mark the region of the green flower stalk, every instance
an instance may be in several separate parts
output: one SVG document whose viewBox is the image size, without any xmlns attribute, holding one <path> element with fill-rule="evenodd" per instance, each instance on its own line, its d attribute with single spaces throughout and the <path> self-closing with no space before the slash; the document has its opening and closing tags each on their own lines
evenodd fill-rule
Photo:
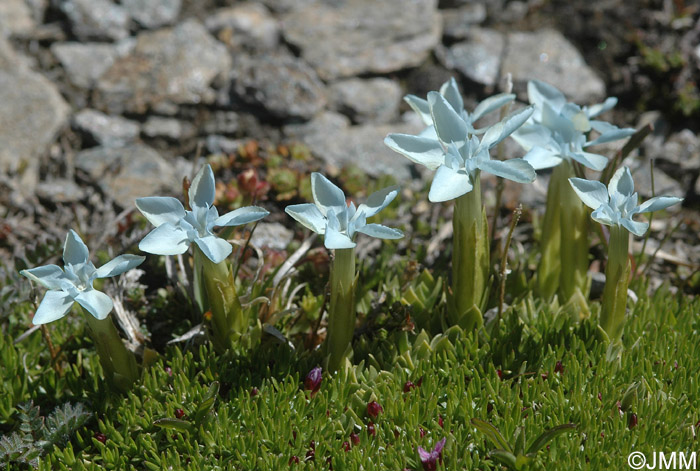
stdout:
<svg viewBox="0 0 700 471">
<path fill-rule="evenodd" d="M 625 138 L 634 133 L 634 129 L 620 129 L 606 122 L 591 119 L 615 106 L 617 98 L 609 98 L 603 103 L 584 108 L 566 101 L 565 96 L 556 88 L 546 83 L 534 80 L 528 83 L 528 97 L 535 110 L 528 122 L 513 133 L 513 138 L 529 153 L 524 157 L 536 170 L 554 167 L 549 186 L 540 246 L 542 256 L 537 271 L 536 288 L 540 296 L 548 299 L 557 294 L 564 304 L 576 298 L 583 303 L 587 282 L 589 240 L 588 235 L 589 224 L 586 210 L 568 183 L 569 178 L 575 177 L 574 162 L 597 171 L 602 171 L 607 164 L 607 157 L 587 151 L 588 147 Z M 598 137 L 592 141 L 587 138 L 591 130 L 598 132 Z"/>
<path fill-rule="evenodd" d="M 531 183 L 537 177 L 533 168 L 525 159 L 494 160 L 490 159 L 490 150 L 501 142 L 525 122 L 533 112 L 533 106 L 517 111 L 491 126 L 475 130 L 474 123 L 487 114 L 514 100 L 515 95 L 501 94 L 488 98 L 479 104 L 471 115 L 464 110 L 461 96 L 453 78 L 441 87 L 440 92 L 430 92 L 425 101 L 410 95 L 406 99 L 429 127 L 417 136 L 402 134 L 389 134 L 384 141 L 387 146 L 414 162 L 436 171 L 428 197 L 431 202 L 456 201 L 453 216 L 452 288 L 448 298 L 448 321 L 470 331 L 482 325 L 482 313 L 488 300 L 490 264 L 488 225 L 482 201 L 480 177 L 482 171 L 520 183 Z"/>
<path fill-rule="evenodd" d="M 203 314 L 211 311 L 212 335 L 215 347 L 220 351 L 226 350 L 246 332 L 249 324 L 238 298 L 230 265 L 226 260 L 232 251 L 232 244 L 212 233 L 214 226 L 236 226 L 260 220 L 269 214 L 266 210 L 255 206 L 239 208 L 221 216 L 213 205 L 215 197 L 215 182 L 212 168 L 207 164 L 197 173 L 189 189 L 189 210 L 185 209 L 180 201 L 171 197 L 149 197 L 136 199 L 136 207 L 156 227 L 139 243 L 139 248 L 145 252 L 160 255 L 176 255 L 185 253 L 194 242 L 194 271 L 195 301 Z"/>
<path fill-rule="evenodd" d="M 332 262 L 330 286 L 331 290 L 327 334 L 324 347 L 329 371 L 337 371 L 350 353 L 356 320 L 355 287 L 358 280 L 355 270 L 354 237 L 357 232 L 383 239 L 398 239 L 404 237 L 401 231 L 378 224 L 366 223 L 367 218 L 374 216 L 391 203 L 398 193 L 398 187 L 389 187 L 369 195 L 367 202 L 356 207 L 354 203 L 347 204 L 343 191 L 319 173 L 312 173 L 311 184 L 314 203 L 291 205 L 285 208 L 285 212 L 308 229 L 323 235 L 326 248 L 334 251 L 334 257 Z"/>
<path fill-rule="evenodd" d="M 48 265 L 20 271 L 22 275 L 40 284 L 48 289 L 32 320 L 37 325 L 48 323 L 59 319 L 68 314 L 76 301 L 81 306 L 91 335 L 95 344 L 104 373 L 108 381 L 122 391 L 128 390 L 141 374 L 134 354 L 126 348 L 109 315 L 113 307 L 113 302 L 109 296 L 93 288 L 94 279 L 116 276 L 141 264 L 145 257 L 133 255 L 120 255 L 98 269 L 90 262 L 88 249 L 76 232 L 70 230 L 66 238 L 63 254 L 64 268 L 62 269 L 56 265 Z"/>
<path fill-rule="evenodd" d="M 610 226 L 610 234 L 608 246 L 608 260 L 606 268 L 606 282 L 603 295 L 600 319 L 600 326 L 611 341 L 618 342 L 622 335 L 626 310 L 627 292 L 630 273 L 629 248 L 629 233 L 642 237 L 647 230 L 650 224 L 633 220 L 633 215 L 660 210 L 681 202 L 681 198 L 663 196 L 652 198 L 638 206 L 638 195 L 634 191 L 634 184 L 630 171 L 626 166 L 617 170 L 607 187 L 600 182 L 576 178 L 569 179 L 571 186 L 584 204 L 594 210 L 591 216 L 597 222 Z"/>
</svg>

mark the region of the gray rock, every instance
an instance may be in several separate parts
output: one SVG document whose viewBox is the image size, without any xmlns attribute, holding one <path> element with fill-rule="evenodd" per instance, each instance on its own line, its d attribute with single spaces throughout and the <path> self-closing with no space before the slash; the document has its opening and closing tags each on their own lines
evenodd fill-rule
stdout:
<svg viewBox="0 0 700 471">
<path fill-rule="evenodd" d="M 436 7 L 436 0 L 340 0 L 310 5 L 287 14 L 283 19 L 282 30 L 286 40 L 300 49 L 302 55 L 317 71 L 322 79 L 328 80 L 368 73 L 388 73 L 421 64 L 441 39 L 441 19 Z"/>
<path fill-rule="evenodd" d="M 139 135 L 140 129 L 139 123 L 124 118 L 119 116 L 110 116 L 96 110 L 90 109 L 85 109 L 77 113 L 73 119 L 73 126 L 77 129 L 85 133 L 89 136 L 97 143 L 106 147 L 122 147 L 135 141 Z"/>
<path fill-rule="evenodd" d="M 560 89 L 572 101 L 582 104 L 597 102 L 605 98 L 605 84 L 592 69 L 587 66 L 578 50 L 559 32 L 551 29 L 546 29 L 538 32 L 515 32 L 508 35 L 506 52 L 501 68 L 502 74 L 511 73 L 515 90 L 521 99 L 526 99 L 526 88 L 528 80 L 537 79 L 545 81 Z"/>
<path fill-rule="evenodd" d="M 208 151 L 213 154 L 234 154 L 244 143 L 242 140 L 232 139 L 219 135 L 208 135 L 205 141 L 205 145 Z"/>
<path fill-rule="evenodd" d="M 469 33 L 473 27 L 482 23 L 486 20 L 487 14 L 486 7 L 480 3 L 469 4 L 457 9 L 450 9 L 441 11 L 443 19 L 443 34 L 452 39 L 464 39 L 468 37 Z"/>
<path fill-rule="evenodd" d="M 335 109 L 349 116 L 356 123 L 372 122 L 383 123 L 389 122 L 397 118 L 403 92 L 399 84 L 392 80 L 384 78 L 374 78 L 370 79 L 350 79 L 334 83 L 329 90 L 330 99 Z"/>
<path fill-rule="evenodd" d="M 202 129 L 205 134 L 221 134 L 230 135 L 236 133 L 239 127 L 239 117 L 236 112 L 230 111 L 217 110 L 209 114 L 202 125 Z"/>
<path fill-rule="evenodd" d="M 84 43 L 71 42 L 67 43 L 55 43 L 51 45 L 51 50 L 63 67 L 70 82 L 79 87 L 84 88 L 91 88 L 99 77 L 112 65 L 118 56 L 118 50 L 114 45 L 101 43 Z"/>
<path fill-rule="evenodd" d="M 79 39 L 84 40 L 96 39 L 101 40 L 117 40 L 125 38 L 129 35 L 129 16 L 125 9 L 109 0 L 66 0 L 60 3 L 60 7 L 69 19 L 72 31 Z"/>
<path fill-rule="evenodd" d="M 387 134 L 392 132 L 401 133 L 416 134 L 423 130 L 422 122 L 414 121 L 409 123 L 382 125 L 363 125 L 351 126 L 350 121 L 347 117 L 333 112 L 324 112 L 308 123 L 300 125 L 290 125 L 285 127 L 284 131 L 287 136 L 301 141 L 311 149 L 312 153 L 321 158 L 328 164 L 338 168 L 351 164 L 360 167 L 370 175 L 374 176 L 385 175 L 393 175 L 398 179 L 410 177 L 410 161 L 402 156 L 392 151 L 384 145 L 383 141 Z"/>
<path fill-rule="evenodd" d="M 147 119 L 143 126 L 143 134 L 151 138 L 163 138 L 171 140 L 177 140 L 194 136 L 196 129 L 190 124 L 176 119 L 152 116 Z"/>
<path fill-rule="evenodd" d="M 305 8 L 309 6 L 309 5 L 318 4 L 320 0 L 261 0 L 261 3 L 265 4 L 267 7 L 276 12 L 288 12 Z"/>
<path fill-rule="evenodd" d="M 54 179 L 52 180 L 42 181 L 37 186 L 35 192 L 38 197 L 52 202 L 53 203 L 70 203 L 82 200 L 85 196 L 85 192 L 83 188 L 75 183 L 74 181 L 65 179 Z"/>
<path fill-rule="evenodd" d="M 54 85 L 41 75 L 29 69 L 25 61 L 15 55 L 5 40 L 0 38 L 0 114 L 0 172 L 15 172 L 23 168 L 23 188 L 29 191 L 34 188 L 38 175 L 39 158 L 45 154 L 61 128 L 66 123 L 70 109 Z"/>
<path fill-rule="evenodd" d="M 121 0 L 121 4 L 130 16 L 143 27 L 151 29 L 167 25 L 174 23 L 178 16 L 182 5 L 182 0 Z"/>
<path fill-rule="evenodd" d="M 648 163 L 642 160 L 629 158 L 625 160 L 625 164 L 629 167 L 634 179 L 635 185 L 635 190 L 641 197 L 646 198 L 652 197 L 652 191 L 650 167 Z M 654 171 L 654 194 L 657 196 L 667 196 L 684 197 L 686 193 L 679 182 L 672 178 L 659 168 L 655 166 Z"/>
<path fill-rule="evenodd" d="M 500 32 L 486 28 L 472 27 L 469 32 L 467 41 L 461 42 L 440 50 L 438 57 L 447 68 L 457 70 L 472 81 L 488 86 L 493 86 L 498 83 L 501 58 L 505 48 L 505 39 Z"/>
<path fill-rule="evenodd" d="M 31 11 L 24 0 L 3 0 L 0 4 L 0 36 L 23 35 L 32 31 L 35 26 Z"/>
<path fill-rule="evenodd" d="M 139 144 L 135 144 L 121 148 L 98 147 L 82 151 L 75 156 L 75 164 L 77 168 L 87 173 L 101 188 L 104 193 L 112 197 L 122 208 L 134 207 L 134 200 L 138 197 L 151 196 L 176 191 L 177 184 L 180 180 L 180 175 L 176 175 L 173 164 L 159 155 L 156 151 L 149 147 Z"/>
<path fill-rule="evenodd" d="M 700 170 L 700 140 L 694 132 L 688 129 L 684 129 L 678 133 L 671 135 L 663 145 L 662 149 L 657 153 L 651 154 L 647 151 L 647 156 L 664 161 L 676 167 L 679 172 L 686 173 L 689 171 L 696 171 Z"/>
<path fill-rule="evenodd" d="M 242 3 L 234 6 L 218 10 L 205 20 L 205 25 L 209 31 L 233 49 L 244 48 L 252 50 L 270 50 L 278 46 L 280 34 L 278 21 L 272 16 L 267 8 L 257 3 Z"/>
<path fill-rule="evenodd" d="M 313 69 L 300 60 L 290 56 L 282 55 L 266 56 L 259 57 L 239 57 L 232 72 L 232 93 L 242 101 L 251 105 L 259 106 L 272 115 L 280 119 L 297 118 L 307 120 L 311 118 L 325 106 L 326 101 L 324 88 Z"/>
<path fill-rule="evenodd" d="M 136 45 L 129 55 L 118 59 L 100 78 L 97 83 L 98 96 L 95 98 L 101 107 L 113 113 L 120 113 L 126 111 L 141 113 L 161 102 L 170 102 L 178 104 L 208 102 L 215 98 L 210 86 L 216 77 L 227 74 L 231 67 L 231 59 L 225 46 L 213 39 L 201 24 L 193 20 L 189 20 L 175 27 L 141 33 L 137 38 Z"/>
<path fill-rule="evenodd" d="M 251 238 L 251 243 L 256 246 L 262 248 L 266 248 L 274 250 L 284 250 L 293 239 L 294 233 L 283 225 L 279 223 L 272 223 L 260 222 L 256 227 Z"/>
</svg>

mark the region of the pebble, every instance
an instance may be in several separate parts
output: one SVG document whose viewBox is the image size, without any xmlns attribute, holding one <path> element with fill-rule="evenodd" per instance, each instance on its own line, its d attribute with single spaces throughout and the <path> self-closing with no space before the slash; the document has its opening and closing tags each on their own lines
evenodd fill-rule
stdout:
<svg viewBox="0 0 700 471">
<path fill-rule="evenodd" d="M 77 113 L 73 119 L 73 125 L 76 129 L 85 133 L 95 142 L 100 145 L 107 147 L 121 147 L 127 144 L 133 143 L 139 136 L 140 128 L 139 123 L 124 118 L 120 116 L 111 116 L 94 109 L 84 109 Z"/>
<path fill-rule="evenodd" d="M 145 28 L 151 29 L 171 24 L 175 22 L 180 12 L 182 5 L 182 0 L 121 0 L 120 4 L 135 21 Z"/>
<path fill-rule="evenodd" d="M 23 0 L 2 0 L 0 3 L 0 36 L 25 35 L 29 33 L 34 29 L 35 25 L 32 13 L 27 3 Z"/>
<path fill-rule="evenodd" d="M 279 44 L 280 34 L 279 22 L 270 13 L 266 7 L 258 3 L 241 3 L 234 6 L 218 10 L 204 21 L 206 28 L 223 42 L 233 49 L 245 48 L 251 50 L 272 50 Z"/>
<path fill-rule="evenodd" d="M 73 34 L 80 40 L 120 40 L 129 36 L 129 27 L 130 17 L 125 9 L 109 0 L 65 0 L 59 3 L 61 9 L 69 20 Z"/>
<path fill-rule="evenodd" d="M 439 48 L 438 57 L 445 66 L 458 71 L 471 80 L 478 83 L 491 87 L 498 83 L 501 61 L 506 45 L 505 39 L 501 33 L 491 29 L 472 27 L 469 31 L 467 40 L 453 45 L 448 48 Z"/>
<path fill-rule="evenodd" d="M 364 123 L 368 122 L 385 123 L 397 119 L 403 93 L 401 86 L 394 80 L 383 78 L 376 78 L 366 79 L 354 78 L 334 83 L 329 89 L 330 101 L 336 110 L 348 116 L 354 123 Z"/>
</svg>

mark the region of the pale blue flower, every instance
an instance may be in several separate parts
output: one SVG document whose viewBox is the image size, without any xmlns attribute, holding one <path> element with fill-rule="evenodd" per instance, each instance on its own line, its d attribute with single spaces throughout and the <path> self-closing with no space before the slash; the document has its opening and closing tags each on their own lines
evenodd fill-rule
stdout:
<svg viewBox="0 0 700 471">
<path fill-rule="evenodd" d="M 97 269 L 89 259 L 88 248 L 74 231 L 70 230 L 65 240 L 63 255 L 64 265 L 63 269 L 56 265 L 48 265 L 20 271 L 22 275 L 40 284 L 48 289 L 32 321 L 35 325 L 44 324 L 62 318 L 67 314 L 76 301 L 97 319 L 101 320 L 107 317 L 113 307 L 113 302 L 109 296 L 93 288 L 93 283 L 96 278 L 103 278 L 115 276 L 125 272 L 139 265 L 144 261 L 145 257 L 134 255 L 120 255 Z"/>
<path fill-rule="evenodd" d="M 405 156 L 414 162 L 423 165 L 432 170 L 437 170 L 430 189 L 429 198 L 430 202 L 440 202 L 454 199 L 471 191 L 478 171 L 483 171 L 521 183 L 530 183 L 537 177 L 531 165 L 523 159 L 491 160 L 490 150 L 511 134 L 527 120 L 533 112 L 533 107 L 524 108 L 510 115 L 499 122 L 485 129 L 483 136 L 479 139 L 474 133 L 470 123 L 456 111 L 443 95 L 436 92 L 429 92 L 427 102 L 435 132 L 436 138 L 403 134 L 389 134 L 385 139 L 385 144 L 393 150 Z"/>
<path fill-rule="evenodd" d="M 524 158 L 536 169 L 552 168 L 565 160 L 574 160 L 591 169 L 601 172 L 608 162 L 605 156 L 585 151 L 590 146 L 615 141 L 632 135 L 636 130 L 629 128 L 619 128 L 606 122 L 591 119 L 615 106 L 617 99 L 613 97 L 608 98 L 602 103 L 587 107 L 582 107 L 567 101 L 563 93 L 551 85 L 537 80 L 528 82 L 528 96 L 530 103 L 535 106 L 535 110 L 528 122 L 514 132 L 512 136 L 528 153 Z M 588 134 L 593 129 L 599 134 L 597 138 L 589 140 Z"/>
<path fill-rule="evenodd" d="M 571 185 L 584 204 L 593 209 L 592 218 L 598 222 L 609 226 L 618 225 L 625 227 L 629 232 L 642 237 L 650 225 L 645 222 L 639 222 L 632 220 L 635 214 L 651 212 L 667 208 L 682 201 L 682 198 L 664 196 L 654 197 L 638 206 L 638 194 L 634 192 L 634 182 L 628 167 L 622 167 L 616 171 L 611 179 L 607 188 L 602 182 L 575 178 L 569 179 Z"/>
<path fill-rule="evenodd" d="M 177 255 L 186 252 L 193 241 L 212 262 L 219 263 L 228 257 L 233 250 L 230 243 L 214 235 L 211 230 L 216 226 L 236 226 L 259 220 L 270 213 L 264 209 L 256 206 L 239 208 L 221 216 L 213 205 L 215 197 L 215 182 L 213 172 L 209 165 L 205 165 L 196 175 L 189 189 L 189 203 L 191 210 L 186 210 L 178 199 L 171 197 L 153 197 L 137 198 L 136 203 L 137 209 L 156 227 L 138 244 L 141 251 L 158 255 Z"/>
<path fill-rule="evenodd" d="M 398 239 L 403 237 L 403 233 L 399 230 L 391 228 L 378 224 L 367 224 L 366 219 L 374 216 L 391 203 L 398 193 L 398 187 L 389 187 L 378 191 L 370 195 L 366 203 L 360 204 L 357 208 L 352 202 L 348 206 L 343 191 L 318 172 L 311 175 L 312 192 L 315 203 L 300 204 L 287 206 L 284 211 L 304 226 L 318 234 L 324 235 L 324 245 L 329 249 L 346 249 L 355 247 L 354 236 L 358 232 L 374 237 L 384 239 Z"/>
</svg>

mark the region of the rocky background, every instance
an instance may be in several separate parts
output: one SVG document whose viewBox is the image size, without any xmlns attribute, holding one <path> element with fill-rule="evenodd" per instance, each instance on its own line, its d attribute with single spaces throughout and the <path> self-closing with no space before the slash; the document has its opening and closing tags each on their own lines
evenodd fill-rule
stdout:
<svg viewBox="0 0 700 471">
<path fill-rule="evenodd" d="M 552 83 L 581 105 L 601 101 L 610 94 L 621 98 L 618 107 L 608 118 L 621 127 L 654 123 L 654 132 L 626 162 L 635 169 L 647 167 L 635 176 L 645 197 L 650 194 L 649 161 L 655 159 L 655 192 L 685 197 L 686 224 L 695 238 L 698 232 L 697 208 L 700 192 L 700 91 L 700 9 L 696 2 L 677 0 L 523 1 L 487 0 L 267 0 L 243 2 L 222 0 L 0 0 L 0 254 L 12 254 L 18 247 L 40 240 L 63 239 L 68 228 L 77 226 L 88 232 L 104 233 L 128 216 L 136 197 L 160 194 L 179 194 L 182 176 L 193 174 L 195 154 L 232 154 L 252 139 L 275 146 L 303 142 L 317 160 L 335 170 L 351 163 L 373 176 L 420 177 L 408 161 L 385 148 L 382 141 L 387 132 L 416 132 L 423 128 L 401 100 L 407 92 L 422 96 L 455 75 L 471 103 L 501 90 L 506 74 L 511 74 L 515 90 L 523 100 L 527 80 L 537 78 Z M 683 247 L 699 256 L 697 238 Z M 509 157 L 519 152 L 513 145 Z"/>
</svg>

